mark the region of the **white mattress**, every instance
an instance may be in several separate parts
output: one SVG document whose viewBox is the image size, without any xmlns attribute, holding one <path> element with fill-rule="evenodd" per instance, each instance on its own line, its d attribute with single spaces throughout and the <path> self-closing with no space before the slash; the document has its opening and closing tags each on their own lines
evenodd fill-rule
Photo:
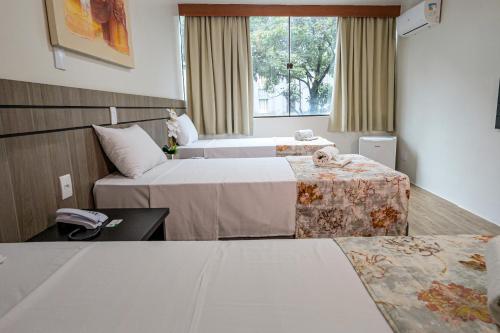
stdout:
<svg viewBox="0 0 500 333">
<path fill-rule="evenodd" d="M 179 158 L 184 159 L 197 157 L 212 158 L 239 158 L 276 157 L 276 146 L 281 145 L 302 145 L 306 144 L 323 145 L 333 144 L 326 139 L 320 138 L 313 141 L 297 141 L 292 137 L 272 137 L 270 138 L 253 138 L 223 139 L 199 140 L 188 145 L 178 147 L 178 152 Z"/>
<path fill-rule="evenodd" d="M 117 174 L 113 174 L 96 182 L 94 189 L 94 197 L 97 208 L 130 208 L 149 207 L 154 208 L 169 207 L 170 211 L 166 225 L 166 236 L 168 240 L 211 240 L 230 237 L 255 237 L 293 235 L 295 231 L 295 216 L 296 182 L 294 174 L 288 162 L 283 158 L 250 158 L 246 159 L 234 159 L 170 160 L 148 172 L 142 178 L 132 179 Z"/>
<path fill-rule="evenodd" d="M 261 241 L 211 242 L 142 242 L 64 243 L 73 248 L 59 249 L 61 243 L 0 244 L 0 252 L 8 258 L 0 267 L 0 308 L 9 310 L 0 313 L 0 332 L 49 332 L 53 333 L 70 332 L 172 333 L 177 332 L 237 333 L 241 332 L 284 333 L 302 332 L 355 333 L 363 332 L 384 333 L 392 331 L 366 291 L 346 257 L 332 240 L 266 240 Z M 24 289 L 22 281 L 28 281 L 32 288 Z M 7 297 L 17 292 L 17 298 Z"/>
</svg>

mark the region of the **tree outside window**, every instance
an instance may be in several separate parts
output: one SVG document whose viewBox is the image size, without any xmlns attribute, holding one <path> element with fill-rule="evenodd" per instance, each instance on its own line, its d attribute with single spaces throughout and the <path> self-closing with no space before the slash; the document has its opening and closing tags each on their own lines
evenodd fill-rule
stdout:
<svg viewBox="0 0 500 333">
<path fill-rule="evenodd" d="M 333 82 L 333 69 L 335 58 L 337 19 L 332 17 L 251 17 L 251 38 L 255 97 L 256 101 L 254 113 L 255 117 L 274 116 L 326 115 L 330 113 Z"/>
</svg>

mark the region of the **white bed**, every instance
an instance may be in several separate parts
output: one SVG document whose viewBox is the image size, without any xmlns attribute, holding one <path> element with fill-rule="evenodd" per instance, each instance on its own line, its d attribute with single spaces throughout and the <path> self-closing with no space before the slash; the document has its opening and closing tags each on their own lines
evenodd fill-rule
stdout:
<svg viewBox="0 0 500 333">
<path fill-rule="evenodd" d="M 117 173 L 108 176 L 96 182 L 94 188 L 94 197 L 97 208 L 170 208 L 170 214 L 167 219 L 166 228 L 166 236 L 168 240 L 212 240 L 231 237 L 261 237 L 295 235 L 295 225 L 296 179 L 288 162 L 283 158 L 250 158 L 246 159 L 210 159 L 194 160 L 190 159 L 169 161 L 147 172 L 138 179 L 127 178 Z"/>
<path fill-rule="evenodd" d="M 316 140 L 308 141 L 298 141 L 291 137 L 273 137 L 271 138 L 250 138 L 228 139 L 199 140 L 184 146 L 178 146 L 178 156 L 182 159 L 198 157 L 209 158 L 240 158 L 263 157 L 269 157 L 295 155 L 312 155 L 314 151 L 326 146 L 335 144 L 319 136 Z"/>
<path fill-rule="evenodd" d="M 147 333 L 192 332 L 236 333 L 241 332 L 300 332 L 357 333 L 362 332 L 387 333 L 392 331 L 340 248 L 331 240 L 266 240 L 262 241 L 212 242 L 43 243 L 0 244 L 0 253 L 8 258 L 0 267 L 0 332 L 30 333 L 35 332 L 95 332 Z"/>
</svg>

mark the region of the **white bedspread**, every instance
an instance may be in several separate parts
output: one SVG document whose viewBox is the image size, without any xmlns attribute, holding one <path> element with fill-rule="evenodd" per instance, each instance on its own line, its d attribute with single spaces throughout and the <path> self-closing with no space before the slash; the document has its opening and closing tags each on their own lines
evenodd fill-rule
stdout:
<svg viewBox="0 0 500 333">
<path fill-rule="evenodd" d="M 179 158 L 183 159 L 195 157 L 214 158 L 241 158 L 264 157 L 276 157 L 276 143 L 274 138 L 241 138 L 239 139 L 223 139 L 199 140 L 188 145 L 178 147 Z"/>
<path fill-rule="evenodd" d="M 96 182 L 94 189 L 94 196 L 97 208 L 169 207 L 170 211 L 166 225 L 166 235 L 168 240 L 211 240 L 230 237 L 252 237 L 293 235 L 295 231 L 295 220 L 296 180 L 289 163 L 283 158 L 249 158 L 240 159 L 173 160 L 161 165 L 137 179 L 131 179 L 115 174 L 109 176 Z"/>
<path fill-rule="evenodd" d="M 15 261 L 40 262 L 35 268 L 25 265 L 12 266 L 14 260 L 9 260 L 0 266 L 0 277 L 28 277 L 36 287 L 14 303 L 0 297 L 2 307 L 11 309 L 0 317 L 0 332 L 30 333 L 34 332 L 153 333 L 241 333 L 246 332 L 279 333 L 309 332 L 320 333 L 357 333 L 362 332 L 383 333 L 392 332 L 366 291 L 346 257 L 332 240 L 267 240 L 261 241 L 213 242 L 124 242 L 88 243 L 84 249 L 78 249 L 79 244 L 71 243 L 78 252 L 54 271 L 49 269 L 53 260 L 54 243 L 22 244 L 0 244 L 0 252 L 10 254 L 30 245 L 30 251 L 26 251 Z M 0 295 L 5 295 L 13 286 L 0 283 Z"/>
<path fill-rule="evenodd" d="M 273 157 L 277 156 L 277 146 L 299 146 L 308 145 L 319 146 L 332 145 L 333 143 L 325 139 L 320 137 L 315 140 L 309 141 L 298 141 L 291 137 L 284 137 L 252 138 L 223 139 L 199 140 L 188 145 L 178 147 L 178 154 L 180 159 L 187 159 L 195 157 L 214 158 L 244 158 Z"/>
</svg>

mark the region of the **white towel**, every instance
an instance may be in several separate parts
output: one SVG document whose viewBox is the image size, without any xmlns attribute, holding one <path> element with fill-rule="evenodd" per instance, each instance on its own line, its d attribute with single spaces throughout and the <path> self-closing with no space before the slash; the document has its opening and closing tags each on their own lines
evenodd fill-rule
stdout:
<svg viewBox="0 0 500 333">
<path fill-rule="evenodd" d="M 343 167 L 347 164 L 351 162 L 351 158 L 347 157 L 342 157 L 339 153 L 338 148 L 331 146 L 327 146 L 316 151 L 313 155 L 313 161 L 316 166 L 323 167 Z"/>
<path fill-rule="evenodd" d="M 0 264 L 4 263 L 7 258 L 4 256 L 0 254 Z"/>
<path fill-rule="evenodd" d="M 316 139 L 312 130 L 310 129 L 302 129 L 304 130 L 300 130 L 296 131 L 294 136 L 296 141 L 308 141 Z"/>
<path fill-rule="evenodd" d="M 490 313 L 493 319 L 500 325 L 500 235 L 490 240 L 487 247 L 486 252 L 487 279 L 487 283 L 488 305 Z"/>
</svg>

